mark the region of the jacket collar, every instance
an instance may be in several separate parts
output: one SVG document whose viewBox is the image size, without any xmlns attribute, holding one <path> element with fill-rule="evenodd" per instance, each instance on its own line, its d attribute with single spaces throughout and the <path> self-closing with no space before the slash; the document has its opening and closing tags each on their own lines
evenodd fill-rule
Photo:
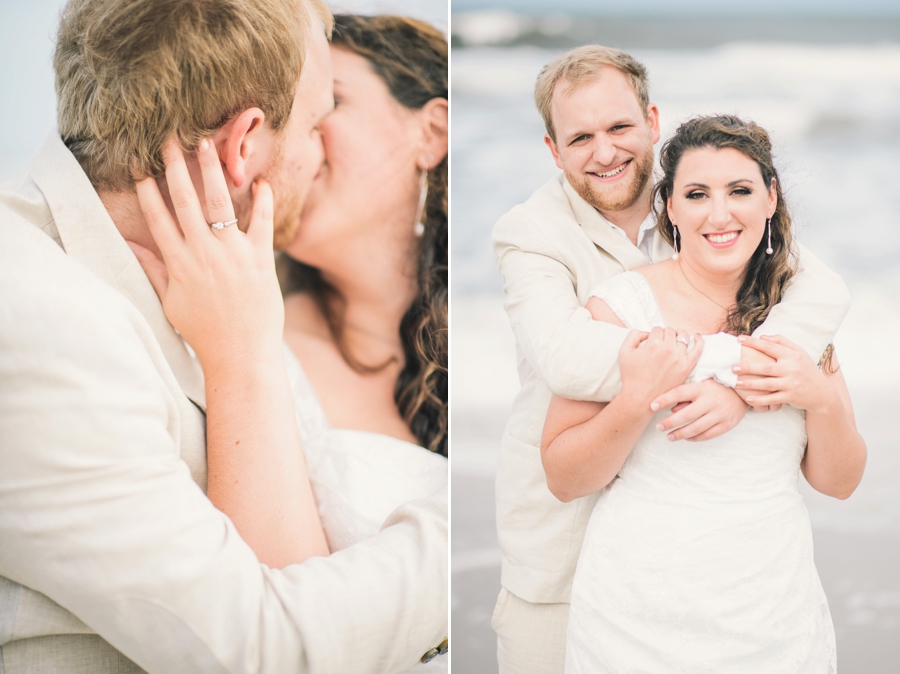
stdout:
<svg viewBox="0 0 900 674">
<path fill-rule="evenodd" d="M 86 266 L 95 274 L 128 298 L 140 311 L 149 324 L 180 386 L 189 399 L 205 411 L 205 394 L 203 374 L 199 363 L 166 318 L 160 301 L 134 255 L 112 221 L 102 202 L 79 164 L 57 134 L 53 131 L 38 152 L 31 166 L 31 177 L 42 192 L 48 204 L 65 252 Z"/>
<path fill-rule="evenodd" d="M 581 197 L 563 176 L 561 176 L 563 190 L 570 204 L 573 213 L 580 226 L 594 243 L 616 259 L 627 270 L 648 264 L 650 262 L 646 257 L 630 240 L 614 230 L 610 222 L 603 217 L 598 211 Z"/>
</svg>

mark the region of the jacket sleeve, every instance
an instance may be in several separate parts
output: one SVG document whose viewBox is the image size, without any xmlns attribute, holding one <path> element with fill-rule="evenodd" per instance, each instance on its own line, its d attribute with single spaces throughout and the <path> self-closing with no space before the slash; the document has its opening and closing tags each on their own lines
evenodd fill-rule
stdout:
<svg viewBox="0 0 900 674">
<path fill-rule="evenodd" d="M 834 337 L 850 307 L 849 291 L 841 278 L 803 246 L 798 245 L 799 268 L 797 274 L 790 280 L 780 303 L 773 307 L 765 321 L 754 332 L 754 336 L 781 334 L 801 347 L 817 362 Z"/>
<path fill-rule="evenodd" d="M 575 288 L 576 279 L 557 248 L 526 215 L 515 209 L 500 219 L 493 230 L 492 239 L 494 254 L 504 286 L 506 310 L 520 351 L 538 375 L 556 395 L 570 399 L 608 401 L 622 388 L 617 360 L 619 351 L 628 330 L 610 324 L 593 320 L 588 310 L 579 302 Z"/>
<path fill-rule="evenodd" d="M 209 502 L 178 455 L 177 406 L 139 332 L 145 324 L 123 297 L 86 274 L 55 274 L 51 283 L 30 272 L 27 251 L 18 246 L 15 254 L 0 255 L 0 575 L 49 596 L 149 673 L 325 673 L 405 671 L 447 635 L 447 490 L 397 509 L 377 536 L 341 552 L 278 571 L 262 566 L 228 519 Z M 3 248 L 11 245 L 2 230 Z M 60 266 L 74 264 L 62 257 Z"/>
</svg>

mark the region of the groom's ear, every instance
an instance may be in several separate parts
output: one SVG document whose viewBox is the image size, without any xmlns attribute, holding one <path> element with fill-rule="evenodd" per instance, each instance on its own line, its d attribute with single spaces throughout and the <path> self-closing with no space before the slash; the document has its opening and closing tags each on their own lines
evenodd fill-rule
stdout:
<svg viewBox="0 0 900 674">
<path fill-rule="evenodd" d="M 421 169 L 428 169 L 441 162 L 448 152 L 448 132 L 449 128 L 448 101 L 443 98 L 435 98 L 428 101 L 419 111 L 423 132 L 423 153 L 435 157 L 436 161 L 427 162 L 430 166 L 420 166 Z"/>
<path fill-rule="evenodd" d="M 237 189 L 246 185 L 249 176 L 254 177 L 258 173 L 264 172 L 264 167 L 253 166 L 253 158 L 265 156 L 266 150 L 271 144 L 271 139 L 266 138 L 265 115 L 259 108 L 248 108 L 227 122 L 214 136 L 220 158 L 224 165 L 226 175 Z"/>
<path fill-rule="evenodd" d="M 550 150 L 556 164 L 559 169 L 564 169 L 560 156 L 559 152 L 558 147 L 554 141 L 549 134 L 545 133 L 544 137 L 544 141 Z"/>
</svg>

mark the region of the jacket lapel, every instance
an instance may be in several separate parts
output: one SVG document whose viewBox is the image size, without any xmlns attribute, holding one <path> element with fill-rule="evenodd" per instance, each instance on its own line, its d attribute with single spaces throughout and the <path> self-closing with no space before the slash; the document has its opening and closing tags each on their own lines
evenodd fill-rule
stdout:
<svg viewBox="0 0 900 674">
<path fill-rule="evenodd" d="M 31 166 L 31 177 L 41 190 L 49 206 L 65 252 L 86 266 L 95 274 L 124 295 L 137 307 L 149 324 L 180 386 L 189 399 L 205 411 L 205 392 L 203 375 L 199 363 L 166 318 L 161 303 L 134 255 L 116 228 L 105 208 L 77 161 L 56 133 L 52 133 L 37 154 Z"/>
<path fill-rule="evenodd" d="M 579 224 L 591 240 L 600 248 L 613 257 L 627 270 L 645 265 L 650 262 L 642 252 L 625 236 L 614 230 L 610 223 L 593 207 L 584 200 L 564 178 L 562 178 L 563 189 L 571 207 L 573 213 Z"/>
</svg>

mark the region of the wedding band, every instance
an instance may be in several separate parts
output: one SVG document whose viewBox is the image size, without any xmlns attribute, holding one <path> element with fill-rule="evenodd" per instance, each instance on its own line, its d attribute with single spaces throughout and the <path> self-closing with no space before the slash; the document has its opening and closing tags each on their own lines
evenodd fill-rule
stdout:
<svg viewBox="0 0 900 674">
<path fill-rule="evenodd" d="M 232 225 L 234 225 L 239 221 L 236 219 L 227 221 L 211 223 L 210 226 L 212 229 L 219 230 Z"/>
<path fill-rule="evenodd" d="M 677 336 L 676 341 L 685 345 L 685 346 L 689 346 L 689 341 L 687 338 L 683 337 L 678 337 Z"/>
</svg>

